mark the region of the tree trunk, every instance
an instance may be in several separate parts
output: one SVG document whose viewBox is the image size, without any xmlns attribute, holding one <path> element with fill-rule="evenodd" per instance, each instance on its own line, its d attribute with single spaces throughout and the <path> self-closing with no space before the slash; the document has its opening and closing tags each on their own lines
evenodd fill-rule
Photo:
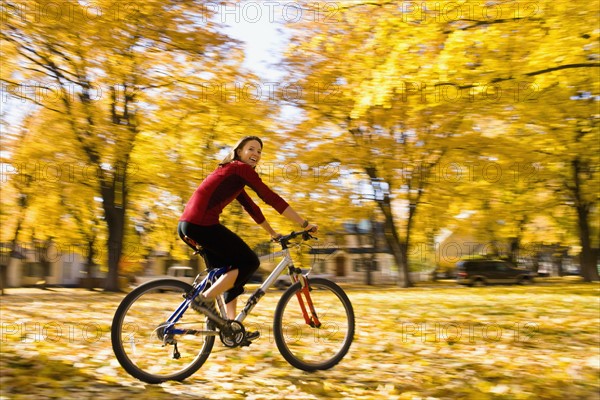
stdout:
<svg viewBox="0 0 600 400">
<path fill-rule="evenodd" d="M 366 264 L 367 277 L 367 285 L 373 285 L 373 273 L 377 257 L 378 252 L 377 239 L 377 232 L 375 222 L 373 216 L 370 219 L 370 225 L 371 229 L 370 233 L 371 239 L 371 252 Z"/>
<path fill-rule="evenodd" d="M 589 223 L 588 218 L 589 214 L 589 210 L 587 206 L 578 206 L 577 209 L 579 234 L 581 249 L 580 258 L 581 274 L 585 282 L 600 281 L 597 266 L 597 261 L 591 245 Z"/>
<path fill-rule="evenodd" d="M 365 273 L 365 281 L 366 285 L 372 285 L 371 272 L 371 268 L 369 264 L 370 262 L 366 252 L 367 247 L 364 245 L 368 245 L 368 239 L 366 238 L 366 234 L 361 233 L 357 228 L 356 234 L 358 242 L 358 247 L 360 252 L 361 264 L 364 269 Z"/>
<path fill-rule="evenodd" d="M 38 259 L 41 266 L 41 273 L 40 280 L 42 289 L 47 289 L 48 285 L 48 281 L 51 274 L 51 261 L 48 255 L 51 243 L 49 240 L 47 240 L 37 246 L 38 255 Z"/>
<path fill-rule="evenodd" d="M 510 245 L 510 260 L 514 265 L 518 264 L 520 257 L 522 260 L 522 253 L 521 245 L 522 241 L 527 225 L 529 221 L 529 216 L 524 214 L 522 219 L 518 220 L 518 226 L 517 233 L 516 237 L 512 238 Z"/>
<path fill-rule="evenodd" d="M 94 262 L 95 252 L 94 247 L 95 243 L 95 239 L 88 239 L 87 247 L 86 264 L 86 274 L 87 276 L 86 289 L 90 290 L 90 291 L 94 289 L 93 278 L 92 279 Z"/>
<path fill-rule="evenodd" d="M 376 201 L 385 217 L 384 227 L 386 240 L 392 251 L 395 261 L 399 268 L 399 278 L 398 285 L 405 288 L 412 287 L 413 285 L 410 279 L 408 268 L 409 268 L 407 256 L 408 250 L 406 245 L 402 243 L 397 231 L 391 210 L 391 206 L 389 197 L 388 195 L 384 201 Z"/>
<path fill-rule="evenodd" d="M 395 225 L 389 193 L 380 193 L 380 198 L 374 198 L 377 204 L 384 216 L 384 233 L 386 241 L 392 252 L 395 262 L 399 269 L 399 277 L 398 285 L 405 288 L 412 287 L 413 285 L 410 279 L 409 272 L 409 268 L 407 256 L 408 250 L 406 243 L 402 243 Z M 376 168 L 372 167 L 366 167 L 365 171 L 372 181 L 376 181 L 378 178 Z"/>
<path fill-rule="evenodd" d="M 119 264 L 122 254 L 124 236 L 125 218 L 125 197 L 123 192 L 123 201 L 118 204 L 115 201 L 115 185 L 106 186 L 104 184 L 101 189 L 102 190 L 103 204 L 108 231 L 108 271 L 105 284 L 105 290 L 116 292 L 120 291 L 118 279 L 119 273 Z"/>
<path fill-rule="evenodd" d="M 405 240 L 402 244 L 403 258 L 406 264 L 405 273 L 405 279 L 409 282 L 410 286 L 414 286 L 412 282 L 409 275 L 409 260 L 408 255 L 410 244 L 412 228 L 414 224 L 414 218 L 421 196 L 423 192 L 422 188 L 419 188 L 417 198 L 410 201 L 409 208 L 409 212 L 408 219 L 406 225 L 406 229 Z"/>
<path fill-rule="evenodd" d="M 23 211 L 19 217 L 17 221 L 17 225 L 11 242 L 10 248 L 8 252 L 2 252 L 0 262 L 0 296 L 5 294 L 4 290 L 7 285 L 8 275 L 8 268 L 10 264 L 10 261 L 13 256 L 16 256 L 18 243 L 17 241 L 23 219 Z"/>
<path fill-rule="evenodd" d="M 585 282 L 600 281 L 597 266 L 597 261 L 591 243 L 589 221 L 590 207 L 592 205 L 584 200 L 581 185 L 581 179 L 580 174 L 584 168 L 580 159 L 576 157 L 572 162 L 572 168 L 574 185 L 571 189 L 575 200 L 575 205 L 577 213 L 578 223 L 578 229 L 581 248 L 580 259 L 581 274 Z"/>
<path fill-rule="evenodd" d="M 108 271 L 105 284 L 105 290 L 117 292 L 120 291 L 118 282 L 119 264 L 122 255 L 123 239 L 123 220 L 117 215 L 112 223 L 107 219 L 109 233 L 108 238 Z"/>
</svg>

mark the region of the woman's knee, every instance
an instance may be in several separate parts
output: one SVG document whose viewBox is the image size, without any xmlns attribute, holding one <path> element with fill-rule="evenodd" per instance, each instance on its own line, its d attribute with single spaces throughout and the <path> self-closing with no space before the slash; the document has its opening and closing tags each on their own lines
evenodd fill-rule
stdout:
<svg viewBox="0 0 600 400">
<path fill-rule="evenodd" d="M 235 299 L 244 292 L 244 288 L 241 286 L 237 287 L 235 287 L 229 290 L 224 293 L 224 300 L 226 304 L 229 303 Z"/>
<path fill-rule="evenodd" d="M 250 258 L 248 264 L 249 262 L 249 269 L 251 269 L 253 273 L 254 272 L 258 269 L 260 265 L 260 261 L 258 257 L 255 253 L 253 253 L 253 257 Z"/>
<path fill-rule="evenodd" d="M 243 263 L 238 264 L 238 275 L 234 286 L 242 286 L 246 284 L 250 280 L 252 276 L 258 269 L 260 265 L 260 260 L 256 257 L 250 257 Z"/>
</svg>

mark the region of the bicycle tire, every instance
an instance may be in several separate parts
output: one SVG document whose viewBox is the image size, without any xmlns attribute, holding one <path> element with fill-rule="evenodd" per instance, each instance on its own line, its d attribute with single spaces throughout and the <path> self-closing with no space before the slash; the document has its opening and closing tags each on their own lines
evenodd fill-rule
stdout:
<svg viewBox="0 0 600 400">
<path fill-rule="evenodd" d="M 294 302 L 290 302 L 302 288 L 300 282 L 295 283 L 284 292 L 275 309 L 273 334 L 278 349 L 286 361 L 296 368 L 310 372 L 329 369 L 338 364 L 348 352 L 353 341 L 355 328 L 355 319 L 352 305 L 348 297 L 341 287 L 329 280 L 321 278 L 309 279 L 310 296 L 321 324 L 321 328 L 313 328 L 306 324 L 299 305 L 293 306 Z"/>
<path fill-rule="evenodd" d="M 210 334 L 201 337 L 189 335 L 177 336 L 177 347 L 180 354 L 179 358 L 173 357 L 175 346 L 168 344 L 164 346 L 157 333 L 159 328 L 183 301 L 183 297 L 171 292 L 186 293 L 192 289 L 191 285 L 175 279 L 159 279 L 142 284 L 125 296 L 117 308 L 112 322 L 111 331 L 112 348 L 119 363 L 130 375 L 144 382 L 154 384 L 170 380 L 179 381 L 186 379 L 194 373 L 204 364 L 213 348 L 215 336 Z M 198 317 L 198 322 L 188 323 L 194 328 L 210 332 L 215 330 L 214 325 L 206 320 L 204 316 L 188 309 L 175 326 L 188 326 L 187 321 L 190 317 Z"/>
</svg>

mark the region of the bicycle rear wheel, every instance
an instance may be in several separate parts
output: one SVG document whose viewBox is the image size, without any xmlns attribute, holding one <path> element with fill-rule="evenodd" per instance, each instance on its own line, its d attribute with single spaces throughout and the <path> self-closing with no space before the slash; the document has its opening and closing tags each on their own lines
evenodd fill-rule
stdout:
<svg viewBox="0 0 600 400">
<path fill-rule="evenodd" d="M 115 312 L 111 329 L 111 337 L 113 350 L 121 366 L 132 376 L 147 383 L 158 383 L 170 380 L 180 381 L 188 377 L 198 370 L 208 358 L 214 344 L 216 332 L 213 323 L 207 321 L 205 316 L 188 309 L 175 326 L 178 329 L 188 330 L 188 334 L 174 335 L 170 341 L 176 341 L 176 345 L 163 343 L 165 323 L 184 300 L 182 295 L 192 289 L 192 285 L 173 279 L 151 281 L 137 287 L 124 298 Z"/>
<path fill-rule="evenodd" d="M 325 370 L 331 368 L 340 362 L 347 353 L 353 340 L 355 325 L 354 312 L 350 301 L 342 289 L 335 283 L 326 279 L 316 278 L 309 280 L 310 296 L 321 327 L 311 327 L 306 321 L 298 300 L 297 295 L 303 290 L 301 285 L 298 281 L 285 291 L 278 303 L 275 312 L 273 333 L 278 348 L 283 357 L 293 366 L 306 371 Z M 308 310 L 308 305 L 303 296 L 303 301 Z"/>
</svg>

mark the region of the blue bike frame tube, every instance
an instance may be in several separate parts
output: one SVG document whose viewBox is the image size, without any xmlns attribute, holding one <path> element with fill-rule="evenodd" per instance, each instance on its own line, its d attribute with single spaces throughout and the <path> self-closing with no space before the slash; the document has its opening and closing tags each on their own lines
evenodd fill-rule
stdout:
<svg viewBox="0 0 600 400">
<path fill-rule="evenodd" d="M 203 280 L 201 285 L 195 289 L 192 297 L 187 298 L 179 305 L 177 309 L 167 320 L 168 326 L 167 324 L 166 330 L 170 329 L 181 317 L 186 310 L 189 306 L 193 298 L 204 290 L 206 286 L 207 282 L 212 282 L 222 275 L 228 271 L 228 267 L 224 267 L 216 269 L 210 270 L 207 277 Z"/>
</svg>

